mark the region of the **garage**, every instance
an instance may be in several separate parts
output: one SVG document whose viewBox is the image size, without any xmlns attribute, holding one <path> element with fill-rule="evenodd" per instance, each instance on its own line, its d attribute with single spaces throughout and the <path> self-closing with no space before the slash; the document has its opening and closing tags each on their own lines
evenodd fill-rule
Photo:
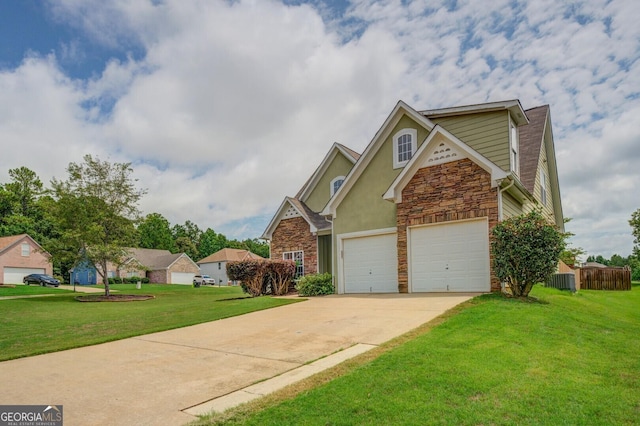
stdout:
<svg viewBox="0 0 640 426">
<path fill-rule="evenodd" d="M 343 239 L 343 256 L 344 288 L 345 293 L 398 293 L 397 274 L 397 237 L 395 232 L 385 234 Z"/>
<path fill-rule="evenodd" d="M 187 284 L 191 285 L 193 283 L 193 279 L 195 275 L 195 273 L 182 272 L 171 272 L 171 283 L 174 284 Z"/>
<path fill-rule="evenodd" d="M 488 225 L 486 218 L 481 220 L 459 221 L 442 224 L 413 227 L 409 229 L 409 262 L 410 284 L 412 292 L 485 292 L 490 291 L 490 271 Z"/>
<path fill-rule="evenodd" d="M 24 268 L 4 267 L 3 282 L 5 284 L 19 284 L 23 282 L 23 278 L 28 275 L 37 273 L 40 274 L 45 274 L 45 268 Z"/>
</svg>

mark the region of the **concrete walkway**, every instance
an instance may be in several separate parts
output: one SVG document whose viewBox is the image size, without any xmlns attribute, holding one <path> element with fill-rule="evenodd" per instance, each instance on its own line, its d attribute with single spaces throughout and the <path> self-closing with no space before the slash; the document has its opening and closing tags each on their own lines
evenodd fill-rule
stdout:
<svg viewBox="0 0 640 426">
<path fill-rule="evenodd" d="M 182 425 L 211 410 L 222 410 L 278 389 L 372 348 L 429 321 L 476 294 L 379 294 L 375 295 L 336 295 L 309 299 L 303 302 L 208 323 L 93 346 L 9 361 L 0 363 L 0 404 L 36 404 L 63 405 L 65 425 Z"/>
</svg>

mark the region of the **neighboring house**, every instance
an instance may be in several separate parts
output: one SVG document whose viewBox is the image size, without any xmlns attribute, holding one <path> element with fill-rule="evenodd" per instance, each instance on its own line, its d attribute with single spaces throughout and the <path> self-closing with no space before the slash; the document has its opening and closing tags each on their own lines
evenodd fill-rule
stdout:
<svg viewBox="0 0 640 426">
<path fill-rule="evenodd" d="M 586 263 L 582 263 L 581 267 L 586 268 L 608 268 L 608 266 L 597 262 L 584 262 Z"/>
<path fill-rule="evenodd" d="M 417 111 L 400 100 L 361 155 L 336 143 L 295 197 L 286 197 L 261 237 L 270 241 L 271 258 L 297 260 L 303 274 L 331 272 L 338 293 L 431 292 L 499 291 L 500 283 L 492 271 L 489 244 L 491 230 L 501 220 L 540 207 L 548 219 L 564 230 L 550 113 L 547 105 L 524 110 L 518 100 L 507 101 L 423 111 Z"/>
<path fill-rule="evenodd" d="M 109 278 L 116 278 L 147 277 L 151 283 L 186 284 L 192 284 L 194 276 L 199 272 L 199 268 L 186 253 L 173 254 L 167 250 L 163 250 L 140 248 L 125 248 L 128 254 L 126 260 L 120 265 L 109 263 L 107 267 L 107 274 Z M 97 273 L 94 266 L 85 263 L 79 268 L 74 268 L 74 273 L 80 277 L 86 274 L 96 276 L 98 282 L 102 282 L 102 278 Z"/>
<path fill-rule="evenodd" d="M 70 284 L 87 285 L 94 285 L 98 283 L 98 278 L 96 269 L 87 259 L 83 259 L 74 266 L 70 271 Z"/>
<path fill-rule="evenodd" d="M 24 277 L 33 273 L 52 274 L 52 270 L 51 255 L 44 250 L 33 238 L 26 234 L 21 235 L 0 237 L 0 284 L 21 284 Z"/>
<path fill-rule="evenodd" d="M 262 257 L 249 251 L 245 250 L 228 248 L 225 248 L 214 253 L 197 262 L 202 274 L 205 274 L 216 280 L 216 283 L 226 285 L 229 281 L 226 270 L 226 264 L 230 261 L 238 261 L 250 259 L 262 259 Z"/>
</svg>

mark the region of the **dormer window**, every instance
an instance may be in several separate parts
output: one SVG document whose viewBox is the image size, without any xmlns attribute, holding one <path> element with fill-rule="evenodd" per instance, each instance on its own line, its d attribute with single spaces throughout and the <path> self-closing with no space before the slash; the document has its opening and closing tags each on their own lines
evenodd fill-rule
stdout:
<svg viewBox="0 0 640 426">
<path fill-rule="evenodd" d="M 417 148 L 417 129 L 404 129 L 393 135 L 393 165 L 394 169 L 402 167 L 408 163 L 415 153 Z"/>
<path fill-rule="evenodd" d="M 519 175 L 519 147 L 518 132 L 516 127 L 512 120 L 509 122 L 510 130 L 510 155 L 511 171 L 518 175 Z"/>
<path fill-rule="evenodd" d="M 330 195 L 333 196 L 337 191 L 345 180 L 345 176 L 338 176 L 331 181 L 330 186 Z"/>
</svg>

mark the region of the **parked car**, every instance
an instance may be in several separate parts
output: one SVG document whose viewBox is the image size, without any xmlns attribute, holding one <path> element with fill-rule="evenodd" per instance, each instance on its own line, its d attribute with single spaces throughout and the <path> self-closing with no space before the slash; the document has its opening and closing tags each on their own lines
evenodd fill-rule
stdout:
<svg viewBox="0 0 640 426">
<path fill-rule="evenodd" d="M 216 283 L 215 279 L 212 278 L 208 275 L 195 275 L 193 281 L 194 286 L 206 285 L 208 284 L 212 285 Z"/>
<path fill-rule="evenodd" d="M 23 283 L 27 285 L 31 283 L 38 284 L 41 286 L 52 286 L 57 287 L 60 285 L 60 281 L 46 274 L 31 274 L 23 277 Z"/>
</svg>

